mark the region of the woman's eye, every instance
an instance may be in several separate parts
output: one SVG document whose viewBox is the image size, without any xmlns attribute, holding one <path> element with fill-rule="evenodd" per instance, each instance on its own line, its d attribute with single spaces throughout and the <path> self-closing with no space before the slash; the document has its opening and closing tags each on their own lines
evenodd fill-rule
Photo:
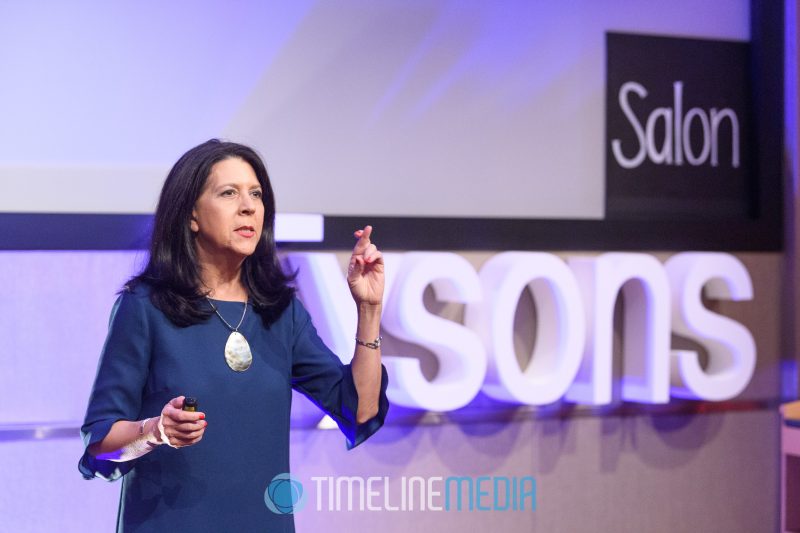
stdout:
<svg viewBox="0 0 800 533">
<path fill-rule="evenodd" d="M 231 196 L 235 195 L 235 190 L 231 189 L 226 189 L 228 190 L 224 190 L 221 194 L 221 196 Z"/>
<path fill-rule="evenodd" d="M 254 190 L 256 191 L 252 191 L 252 195 L 256 198 L 260 198 L 259 199 L 263 197 L 263 195 L 262 191 L 258 190 Z"/>
</svg>

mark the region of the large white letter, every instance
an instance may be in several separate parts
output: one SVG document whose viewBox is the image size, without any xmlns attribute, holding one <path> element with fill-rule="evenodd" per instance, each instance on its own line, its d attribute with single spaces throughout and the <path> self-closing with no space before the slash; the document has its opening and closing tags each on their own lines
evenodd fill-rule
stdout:
<svg viewBox="0 0 800 533">
<path fill-rule="evenodd" d="M 648 118 L 646 126 L 647 151 L 652 162 L 656 164 L 671 164 L 673 159 L 672 152 L 673 147 L 672 132 L 673 125 L 672 110 L 664 107 L 660 107 L 655 109 Z M 664 139 L 660 150 L 656 145 L 656 130 L 659 119 L 663 119 L 664 127 Z"/>
<path fill-rule="evenodd" d="M 614 306 L 621 289 L 624 296 L 624 321 L 622 397 L 626 400 L 648 403 L 669 403 L 669 318 L 670 300 L 669 283 L 663 267 L 654 257 L 644 254 L 622 253 L 607 253 L 594 258 L 570 258 L 568 262 L 576 277 L 583 298 L 587 320 L 586 350 L 578 377 L 566 396 L 570 401 L 599 405 L 610 403 L 612 399 L 612 374 L 613 322 Z"/>
<path fill-rule="evenodd" d="M 731 141 L 732 157 L 731 164 L 733 168 L 738 168 L 740 163 L 739 148 L 739 125 L 736 113 L 731 108 L 724 108 L 720 110 L 711 107 L 711 165 L 715 167 L 718 166 L 718 156 L 719 128 L 724 118 L 729 118 L 731 125 Z"/>
<path fill-rule="evenodd" d="M 682 126 L 683 110 L 682 98 L 683 92 L 683 81 L 675 81 L 673 84 L 673 96 L 674 140 L 675 162 L 676 166 L 681 166 L 683 163 Z"/>
<path fill-rule="evenodd" d="M 691 108 L 687 113 L 684 119 L 683 130 L 682 134 L 683 150 L 690 165 L 697 166 L 702 164 L 708 159 L 711 149 L 710 126 L 708 117 L 703 109 L 697 108 Z M 702 131 L 702 148 L 698 157 L 694 153 L 691 138 L 691 128 L 692 122 L 695 117 L 699 118 Z"/>
<path fill-rule="evenodd" d="M 410 252 L 403 256 L 401 267 L 385 308 L 383 326 L 392 336 L 426 347 L 438 357 L 439 363 L 438 373 L 432 381 L 428 381 L 421 372 L 419 360 L 415 358 L 384 356 L 383 360 L 391 377 L 387 393 L 392 402 L 409 407 L 435 411 L 448 411 L 463 407 L 477 395 L 485 376 L 487 363 L 485 350 L 478 335 L 466 327 L 427 312 L 423 302 L 423 292 L 431 284 L 438 300 L 468 303 L 481 300 L 480 280 L 473 267 L 462 257 L 452 253 L 432 252 Z"/>
<path fill-rule="evenodd" d="M 754 371 L 756 359 L 756 346 L 751 333 L 741 324 L 731 319 L 712 312 L 703 306 L 701 297 L 704 287 L 707 298 L 739 301 L 753 299 L 752 283 L 746 268 L 737 258 L 725 253 L 680 253 L 671 258 L 664 264 L 672 287 L 673 301 L 672 319 L 674 333 L 694 340 L 708 350 L 708 366 L 704 369 L 700 366 L 697 352 L 686 350 L 676 350 L 672 352 L 672 393 L 680 397 L 718 401 L 729 399 L 738 395 L 748 384 Z"/>
<path fill-rule="evenodd" d="M 644 160 L 647 152 L 645 134 L 644 130 L 636 117 L 627 100 L 629 92 L 634 92 L 644 99 L 648 94 L 646 90 L 641 84 L 634 82 L 627 82 L 621 86 L 618 97 L 620 107 L 633 128 L 639 143 L 639 148 L 635 156 L 630 159 L 626 158 L 622 152 L 621 145 L 621 141 L 617 139 L 612 140 L 612 151 L 615 158 L 620 166 L 627 169 L 638 167 Z"/>
<path fill-rule="evenodd" d="M 563 261 L 551 254 L 531 252 L 506 252 L 493 257 L 481 268 L 480 277 L 486 301 L 467 304 L 465 316 L 465 324 L 480 334 L 489 354 L 489 369 L 483 389 L 486 394 L 498 400 L 531 405 L 542 405 L 554 402 L 565 394 L 575 377 L 581 362 L 585 333 L 585 319 L 579 291 L 572 273 Z M 537 337 L 531 360 L 524 371 L 519 368 L 514 346 L 514 318 L 520 294 L 528 288 L 536 303 Z"/>
</svg>

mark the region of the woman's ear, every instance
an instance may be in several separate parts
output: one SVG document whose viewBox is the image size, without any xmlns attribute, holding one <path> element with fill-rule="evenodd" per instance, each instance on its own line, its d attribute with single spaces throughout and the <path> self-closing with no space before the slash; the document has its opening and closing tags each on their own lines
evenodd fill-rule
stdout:
<svg viewBox="0 0 800 533">
<path fill-rule="evenodd" d="M 196 214 L 195 210 L 193 210 L 190 222 L 190 228 L 193 233 L 195 233 L 199 232 L 199 226 L 196 219 Z"/>
</svg>

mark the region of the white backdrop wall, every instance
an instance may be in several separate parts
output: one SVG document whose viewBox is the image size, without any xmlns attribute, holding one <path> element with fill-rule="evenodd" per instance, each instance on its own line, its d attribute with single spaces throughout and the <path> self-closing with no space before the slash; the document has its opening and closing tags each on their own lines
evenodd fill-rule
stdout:
<svg viewBox="0 0 800 533">
<path fill-rule="evenodd" d="M 279 211 L 344 215 L 427 216 L 600 219 L 604 213 L 604 142 L 605 30 L 741 40 L 749 40 L 749 6 L 746 0 L 607 1 L 537 2 L 514 0 L 501 2 L 438 0 L 247 2 L 106 2 L 79 0 L 68 2 L 0 2 L 0 160 L 0 212 L 60 212 L 151 213 L 162 180 L 181 152 L 211 137 L 221 136 L 251 144 L 263 153 L 274 179 Z M 20 183 L 36 183 L 36 195 L 19 194 Z"/>
</svg>

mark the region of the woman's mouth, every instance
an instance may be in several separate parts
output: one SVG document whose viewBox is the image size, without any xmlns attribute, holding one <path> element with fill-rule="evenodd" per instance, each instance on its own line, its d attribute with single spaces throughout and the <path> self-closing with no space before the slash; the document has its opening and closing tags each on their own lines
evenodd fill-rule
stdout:
<svg viewBox="0 0 800 533">
<path fill-rule="evenodd" d="M 247 238 L 251 238 L 255 236 L 255 228 L 251 226 L 243 226 L 236 229 L 235 228 L 235 232 L 241 236 Z"/>
</svg>

